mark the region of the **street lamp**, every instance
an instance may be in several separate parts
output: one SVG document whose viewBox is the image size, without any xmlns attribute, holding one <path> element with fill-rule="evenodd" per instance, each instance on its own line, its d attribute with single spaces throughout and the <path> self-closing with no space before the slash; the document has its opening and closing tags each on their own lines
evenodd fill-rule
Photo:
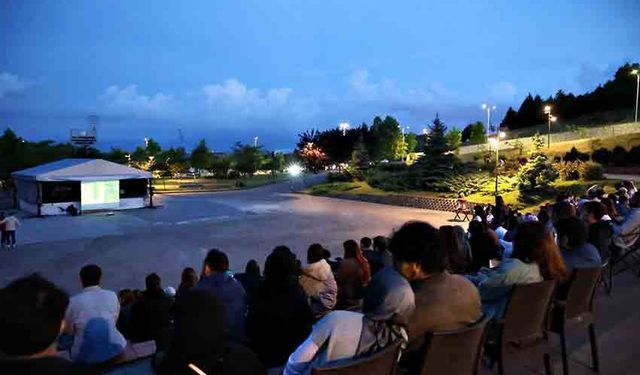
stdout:
<svg viewBox="0 0 640 375">
<path fill-rule="evenodd" d="M 498 172 L 499 166 L 499 155 L 500 143 L 500 139 L 506 137 L 506 133 L 498 129 L 498 131 L 495 135 L 495 137 L 493 137 L 489 138 L 489 142 L 496 150 L 495 173 L 495 194 L 497 197 L 498 193 L 498 184 L 499 170 Z"/>
<path fill-rule="evenodd" d="M 495 106 L 488 104 L 482 104 L 482 109 L 486 111 L 487 113 L 487 130 L 489 131 L 493 131 L 491 123 L 491 112 L 495 110 L 496 108 Z"/>
<path fill-rule="evenodd" d="M 636 97 L 635 114 L 635 121 L 637 124 L 638 120 L 638 105 L 640 94 L 640 72 L 637 68 L 631 71 L 631 75 L 636 75 L 637 81 Z"/>
<path fill-rule="evenodd" d="M 254 148 L 257 148 L 258 142 L 258 137 L 256 137 L 258 136 L 254 137 Z"/>
<path fill-rule="evenodd" d="M 548 150 L 550 147 L 550 137 L 551 127 L 551 123 L 557 121 L 557 117 L 555 116 L 551 113 L 551 109 L 552 109 L 550 105 L 546 105 L 544 108 L 544 113 L 547 114 L 548 118 Z"/>
<path fill-rule="evenodd" d="M 339 123 L 339 130 L 342 131 L 342 135 L 345 136 L 346 134 L 346 132 L 350 127 L 349 123 L 345 121 L 343 121 Z"/>
</svg>

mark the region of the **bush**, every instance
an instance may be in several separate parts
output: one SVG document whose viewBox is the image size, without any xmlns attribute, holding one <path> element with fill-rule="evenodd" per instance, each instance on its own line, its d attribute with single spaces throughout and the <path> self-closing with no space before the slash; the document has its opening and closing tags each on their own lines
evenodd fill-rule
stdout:
<svg viewBox="0 0 640 375">
<path fill-rule="evenodd" d="M 582 179 L 589 181 L 594 180 L 603 180 L 604 169 L 602 165 L 594 162 L 588 162 L 582 164 L 581 173 Z"/>
<path fill-rule="evenodd" d="M 629 154 L 628 153 L 622 146 L 616 146 L 613 150 L 611 156 L 611 160 L 615 167 L 616 166 L 623 166 L 627 165 L 628 161 Z"/>
<path fill-rule="evenodd" d="M 586 161 L 590 160 L 589 159 L 589 154 L 580 152 L 574 146 L 569 152 L 565 153 L 564 158 L 563 158 L 565 162 Z"/>
<path fill-rule="evenodd" d="M 600 148 L 598 149 L 592 153 L 591 157 L 592 161 L 593 161 L 602 165 L 608 165 L 611 158 L 611 152 L 608 150 L 604 148 Z"/>
<path fill-rule="evenodd" d="M 332 172 L 327 175 L 327 182 L 329 183 L 342 182 L 353 182 L 354 180 L 353 176 L 352 175 L 348 173 L 338 172 Z"/>
<path fill-rule="evenodd" d="M 582 162 L 578 161 L 573 161 L 575 162 L 555 163 L 553 164 L 557 171 L 561 180 L 568 181 L 579 180 L 581 175 Z"/>
</svg>

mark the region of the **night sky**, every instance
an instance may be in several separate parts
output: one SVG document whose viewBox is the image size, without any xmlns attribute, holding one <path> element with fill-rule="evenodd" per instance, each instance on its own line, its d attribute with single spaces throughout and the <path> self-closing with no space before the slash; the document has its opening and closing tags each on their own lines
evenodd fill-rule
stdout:
<svg viewBox="0 0 640 375">
<path fill-rule="evenodd" d="M 314 127 L 325 129 L 346 120 L 354 126 L 377 115 L 393 115 L 418 132 L 438 113 L 448 126 L 464 127 L 469 121 L 484 120 L 481 104 L 488 101 L 498 107 L 494 117 L 499 121 L 509 106 L 518 106 L 528 91 L 546 97 L 561 89 L 580 94 L 609 79 L 620 64 L 640 60 L 640 0 L 549 0 L 527 1 L 506 0 L 444 1 L 301 0 L 133 1 L 56 1 L 0 0 L 0 130 L 10 127 L 26 138 L 65 141 L 71 128 L 85 127 L 88 114 L 100 115 L 99 145 L 103 150 L 115 145 L 128 148 L 143 144 L 143 137 L 153 137 L 165 145 L 180 145 L 179 128 L 188 149 L 201 137 L 215 150 L 225 150 L 235 141 L 252 142 L 255 135 L 267 149 L 292 149 L 300 131 Z"/>
</svg>

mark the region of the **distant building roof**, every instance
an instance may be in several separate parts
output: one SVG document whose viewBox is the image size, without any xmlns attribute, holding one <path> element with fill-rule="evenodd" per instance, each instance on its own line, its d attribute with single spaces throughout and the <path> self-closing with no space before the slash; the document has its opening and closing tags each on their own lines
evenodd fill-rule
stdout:
<svg viewBox="0 0 640 375">
<path fill-rule="evenodd" d="M 147 179 L 152 177 L 151 173 L 112 162 L 101 159 L 64 159 L 12 173 L 12 178 L 23 180 L 46 181 L 100 181 L 130 179 Z"/>
</svg>

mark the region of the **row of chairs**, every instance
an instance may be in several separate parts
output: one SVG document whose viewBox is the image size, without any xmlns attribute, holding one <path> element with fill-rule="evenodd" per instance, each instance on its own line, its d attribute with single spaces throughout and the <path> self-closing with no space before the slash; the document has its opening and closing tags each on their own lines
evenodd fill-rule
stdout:
<svg viewBox="0 0 640 375">
<path fill-rule="evenodd" d="M 560 336 L 563 371 L 564 375 L 569 374 L 566 334 L 568 327 L 579 324 L 587 327 L 591 344 L 592 366 L 595 371 L 599 371 L 599 364 L 594 324 L 593 301 L 596 289 L 601 277 L 602 268 L 575 269 L 568 283 L 558 288 L 554 281 L 544 281 L 539 283 L 515 285 L 504 319 L 496 321 L 485 318 L 469 327 L 453 331 L 429 333 L 421 371 L 421 375 L 477 375 L 484 349 L 491 362 L 497 362 L 499 375 L 505 374 L 505 360 L 515 361 L 521 355 L 531 354 L 531 350 L 541 349 L 545 371 L 547 375 L 552 373 L 548 333 L 552 332 Z M 395 375 L 402 345 L 398 342 L 369 357 L 352 362 L 346 365 L 316 368 L 311 371 L 315 375 L 369 375 L 374 374 Z"/>
<path fill-rule="evenodd" d="M 611 293 L 613 286 L 613 277 L 626 271 L 631 270 L 636 276 L 640 277 L 640 239 L 637 239 L 634 244 L 626 248 L 619 248 L 612 244 L 610 244 L 608 254 L 603 254 L 605 259 L 602 281 L 604 287 L 607 294 Z M 640 235 L 640 228 L 631 233 L 621 236 L 623 240 L 630 238 L 634 238 Z"/>
</svg>

